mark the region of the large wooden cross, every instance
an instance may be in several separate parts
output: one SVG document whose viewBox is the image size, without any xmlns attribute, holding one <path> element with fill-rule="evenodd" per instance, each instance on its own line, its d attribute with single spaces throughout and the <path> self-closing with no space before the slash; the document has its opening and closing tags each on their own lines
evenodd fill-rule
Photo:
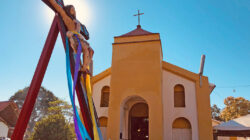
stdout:
<svg viewBox="0 0 250 140">
<path fill-rule="evenodd" d="M 81 31 L 80 32 L 85 38 L 87 41 L 89 38 L 89 34 L 86 28 L 82 23 L 81 26 Z M 55 12 L 57 11 L 52 7 L 54 6 L 51 6 L 50 2 L 47 0 L 41 0 L 46 4 Z M 58 4 L 63 8 L 64 7 L 64 3 L 63 0 L 55 0 L 57 3 Z"/>
<path fill-rule="evenodd" d="M 52 52 L 59 32 L 60 32 L 62 40 L 64 45 L 64 49 L 66 50 L 66 28 L 60 15 L 56 14 L 55 16 L 48 35 L 42 52 L 37 66 L 32 80 L 30 85 L 29 90 L 24 103 L 18 119 L 11 139 L 14 140 L 22 140 L 27 127 L 36 99 L 39 91 L 46 71 Z M 79 79 L 76 85 L 76 90 L 80 107 L 82 118 L 83 116 L 84 124 L 91 138 L 93 138 L 92 126 L 91 119 L 88 109 L 86 100 L 85 99 L 84 88 L 81 84 Z M 86 28 L 82 23 L 81 25 L 81 32 L 80 32 L 88 41 L 89 37 L 89 34 Z M 70 53 L 70 59 L 71 69 L 74 69 L 75 61 L 72 53 Z M 50 4 L 48 0 L 41 0 L 45 3 L 53 10 L 56 12 L 52 6 Z M 64 3 L 63 0 L 56 0 L 57 3 L 62 7 L 64 7 Z M 70 52 L 72 52 L 72 50 L 70 47 Z M 73 76 L 73 72 L 72 70 L 72 74 Z"/>
</svg>

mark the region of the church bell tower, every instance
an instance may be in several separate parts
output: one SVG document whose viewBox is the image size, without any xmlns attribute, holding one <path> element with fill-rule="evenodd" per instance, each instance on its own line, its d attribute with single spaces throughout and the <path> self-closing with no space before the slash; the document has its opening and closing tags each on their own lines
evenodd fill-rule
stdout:
<svg viewBox="0 0 250 140">
<path fill-rule="evenodd" d="M 162 91 L 162 47 L 159 33 L 153 33 L 143 30 L 139 24 L 136 29 L 130 32 L 120 36 L 114 37 L 112 61 L 112 66 L 111 71 L 112 75 L 111 80 L 111 89 L 109 111 L 109 116 L 107 138 L 111 140 L 124 139 L 130 139 L 134 135 L 141 135 L 152 140 L 158 140 L 163 139 L 163 114 Z M 143 134 L 138 134 L 141 132 L 140 128 L 134 128 L 133 124 L 134 123 L 138 123 L 140 118 L 144 118 L 144 120 L 148 121 L 145 128 L 149 130 L 143 130 Z M 134 116 L 132 109 L 136 110 L 135 105 L 142 102 L 147 107 L 139 110 L 147 110 L 140 114 L 137 110 Z M 144 105 L 137 105 L 142 107 Z M 132 120 L 137 120 L 137 122 Z M 134 132 L 134 130 L 139 132 Z"/>
</svg>

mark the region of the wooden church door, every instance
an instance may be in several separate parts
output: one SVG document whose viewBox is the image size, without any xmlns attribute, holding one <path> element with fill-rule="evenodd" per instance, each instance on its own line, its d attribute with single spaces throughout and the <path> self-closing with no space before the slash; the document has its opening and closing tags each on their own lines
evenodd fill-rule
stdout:
<svg viewBox="0 0 250 140">
<path fill-rule="evenodd" d="M 149 139 L 148 126 L 149 122 L 148 124 L 148 105 L 145 103 L 138 103 L 134 105 L 133 106 L 130 111 L 130 136 L 131 140 L 147 140 Z"/>
</svg>

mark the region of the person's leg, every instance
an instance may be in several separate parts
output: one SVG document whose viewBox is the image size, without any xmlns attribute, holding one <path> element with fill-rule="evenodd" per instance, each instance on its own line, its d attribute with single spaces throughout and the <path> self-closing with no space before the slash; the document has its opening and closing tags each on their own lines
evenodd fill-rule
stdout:
<svg viewBox="0 0 250 140">
<path fill-rule="evenodd" d="M 83 64 L 81 70 L 81 71 L 86 72 L 87 72 L 87 68 L 89 65 L 89 57 L 88 46 L 85 42 L 81 41 L 82 48 L 83 54 Z"/>
<path fill-rule="evenodd" d="M 73 38 L 72 36 L 70 39 L 69 37 L 70 43 L 70 45 L 76 55 L 77 52 L 77 47 L 74 39 Z"/>
<path fill-rule="evenodd" d="M 67 31 L 66 35 L 69 39 L 70 45 L 74 52 L 75 53 L 77 53 L 77 48 L 76 44 L 79 44 L 74 42 L 78 40 L 75 40 L 73 34 L 74 36 L 73 32 L 69 31 Z"/>
</svg>

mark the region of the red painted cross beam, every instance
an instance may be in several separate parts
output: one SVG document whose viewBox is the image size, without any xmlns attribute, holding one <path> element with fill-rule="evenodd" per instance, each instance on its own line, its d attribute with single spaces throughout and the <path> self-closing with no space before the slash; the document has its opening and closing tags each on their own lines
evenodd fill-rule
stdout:
<svg viewBox="0 0 250 140">
<path fill-rule="evenodd" d="M 53 6 L 51 6 L 50 2 L 47 0 L 42 0 L 43 2 L 56 12 L 56 11 Z M 54 0 L 63 8 L 64 7 L 64 3 L 63 0 Z"/>
<path fill-rule="evenodd" d="M 81 31 L 80 32 L 85 38 L 87 41 L 89 38 L 89 33 L 85 25 L 81 24 Z M 48 0 L 42 0 L 45 4 L 49 6 L 55 13 L 56 11 L 53 6 L 52 6 Z M 55 0 L 59 6 L 60 5 L 63 9 L 64 8 L 64 4 L 63 0 Z"/>
</svg>

